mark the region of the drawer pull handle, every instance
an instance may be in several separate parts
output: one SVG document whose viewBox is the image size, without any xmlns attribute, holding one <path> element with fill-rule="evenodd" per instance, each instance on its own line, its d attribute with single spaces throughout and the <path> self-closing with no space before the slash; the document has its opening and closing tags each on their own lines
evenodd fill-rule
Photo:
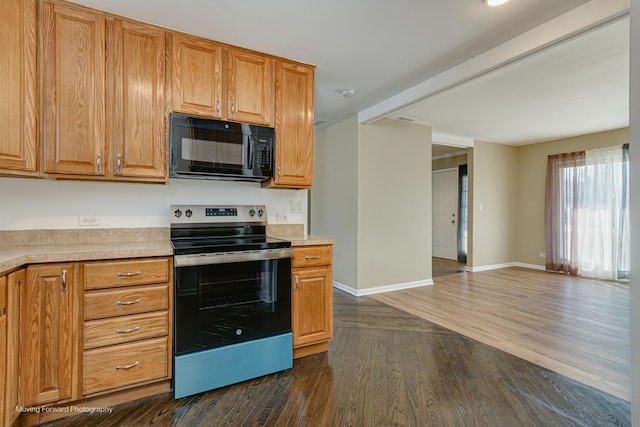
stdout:
<svg viewBox="0 0 640 427">
<path fill-rule="evenodd" d="M 116 276 L 121 277 L 129 277 L 136 276 L 141 274 L 141 271 L 137 271 L 135 272 L 119 273 L 121 272 L 116 273 Z"/>
<path fill-rule="evenodd" d="M 67 274 L 67 270 L 63 268 L 62 273 L 62 292 L 65 293 L 67 292 L 67 277 L 66 279 Z"/>
<path fill-rule="evenodd" d="M 133 301 L 117 301 L 116 304 L 119 305 L 130 305 L 137 304 L 142 302 L 140 298 L 137 299 Z"/>
<path fill-rule="evenodd" d="M 140 326 L 136 326 L 136 327 L 129 329 L 116 329 L 116 331 L 115 332 L 119 334 L 122 333 L 129 333 L 137 331 L 141 329 Z"/>
<path fill-rule="evenodd" d="M 114 368 L 117 370 L 127 370 L 137 366 L 141 364 L 141 362 L 140 361 L 136 361 L 136 362 L 130 365 L 118 365 Z"/>
<path fill-rule="evenodd" d="M 320 256 L 318 255 L 314 255 L 316 256 L 305 256 L 305 259 L 320 259 Z"/>
</svg>

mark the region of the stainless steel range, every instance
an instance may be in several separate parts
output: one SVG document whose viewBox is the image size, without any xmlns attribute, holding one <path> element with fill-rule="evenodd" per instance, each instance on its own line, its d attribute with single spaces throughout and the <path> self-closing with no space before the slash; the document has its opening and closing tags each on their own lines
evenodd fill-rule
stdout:
<svg viewBox="0 0 640 427">
<path fill-rule="evenodd" d="M 171 205 L 171 238 L 174 249 L 175 314 L 174 323 L 174 389 L 175 399 L 287 369 L 292 367 L 291 300 L 291 262 L 292 252 L 290 242 L 266 237 L 266 208 L 262 206 L 227 206 Z"/>
</svg>

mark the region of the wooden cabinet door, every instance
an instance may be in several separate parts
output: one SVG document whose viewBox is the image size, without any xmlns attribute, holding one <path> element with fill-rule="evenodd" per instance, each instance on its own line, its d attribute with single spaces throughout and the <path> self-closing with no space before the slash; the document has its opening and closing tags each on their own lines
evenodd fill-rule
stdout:
<svg viewBox="0 0 640 427">
<path fill-rule="evenodd" d="M 293 270 L 292 297 L 292 323 L 293 343 L 294 347 L 328 340 L 332 339 L 333 332 L 332 327 L 332 276 L 330 268 L 307 268 Z"/>
<path fill-rule="evenodd" d="M 21 405 L 28 406 L 58 401 L 72 397 L 73 347 L 73 318 L 72 295 L 75 291 L 74 286 L 74 264 L 64 264 L 62 265 L 50 265 L 32 266 L 27 269 L 27 281 L 23 288 L 21 303 L 20 372 L 20 387 Z"/>
<path fill-rule="evenodd" d="M 104 83 L 105 75 L 105 19 L 102 15 L 77 7 L 65 4 L 54 4 L 44 1 L 43 6 L 43 105 L 44 112 L 43 133 L 44 154 L 43 173 L 93 175 L 101 176 L 105 174 L 105 138 L 104 134 L 105 116 Z"/>
<path fill-rule="evenodd" d="M 109 141 L 113 147 L 109 173 L 115 176 L 165 179 L 167 175 L 166 170 L 167 141 L 165 120 L 167 113 L 165 90 L 165 71 L 166 33 L 160 29 L 140 23 L 117 19 L 108 24 L 107 50 L 108 66 L 107 105 L 108 109 L 107 128 L 110 135 Z"/>
<path fill-rule="evenodd" d="M 173 84 L 172 102 L 173 110 L 179 112 L 221 118 L 224 111 L 222 92 L 222 46 L 209 40 L 183 34 L 173 34 L 172 42 L 173 60 L 172 78 Z"/>
<path fill-rule="evenodd" d="M 0 421 L 4 426 L 5 414 L 5 406 L 6 400 L 4 396 L 6 392 L 6 378 L 7 368 L 6 364 L 7 358 L 7 330 L 6 299 L 7 278 L 4 276 L 0 278 L 0 387 L 2 390 L 2 394 L 0 394 Z"/>
<path fill-rule="evenodd" d="M 276 121 L 275 125 L 276 133 L 275 176 L 269 184 L 276 187 L 299 188 L 310 188 L 312 183 L 313 129 L 313 68 L 277 60 L 276 65 Z"/>
<path fill-rule="evenodd" d="M 4 385 L 6 381 L 7 339 L 7 315 L 0 315 L 0 384 Z M 5 407 L 6 399 L 2 398 L 0 401 L 0 420 L 4 420 L 6 416 L 5 413 Z"/>
<path fill-rule="evenodd" d="M 0 52 L 0 116 L 2 120 L 0 127 L 0 169 L 12 171 L 36 171 L 37 148 L 36 53 L 36 0 L 0 0 L 0 14 L 2 21 L 0 28 L 0 39 L 4 43 Z"/>
<path fill-rule="evenodd" d="M 227 115 L 229 120 L 272 126 L 273 122 L 272 108 L 273 102 L 273 59 L 267 56 L 235 48 L 230 48 L 228 56 L 228 92 Z"/>
<path fill-rule="evenodd" d="M 21 291 L 25 285 L 26 269 L 21 269 L 8 275 L 7 286 L 7 301 L 6 305 L 7 337 L 6 369 L 5 403 L 5 419 L 0 418 L 0 424 L 9 426 L 13 425 L 20 413 L 14 409 L 19 406 L 19 380 L 20 314 Z"/>
</svg>

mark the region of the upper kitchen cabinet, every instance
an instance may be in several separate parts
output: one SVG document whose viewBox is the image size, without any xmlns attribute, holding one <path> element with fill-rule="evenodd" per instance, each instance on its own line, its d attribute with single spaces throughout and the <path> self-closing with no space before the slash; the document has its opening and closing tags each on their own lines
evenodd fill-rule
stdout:
<svg viewBox="0 0 640 427">
<path fill-rule="evenodd" d="M 172 39 L 173 63 L 172 76 L 173 86 L 172 103 L 173 111 L 241 122 L 273 126 L 273 59 L 268 56 L 238 48 L 228 47 L 206 39 L 175 32 Z"/>
<path fill-rule="evenodd" d="M 43 174 L 54 177 L 144 181 L 165 181 L 167 176 L 167 151 L 166 124 L 168 109 L 166 98 L 166 32 L 150 25 L 123 19 L 79 6 L 53 0 L 44 2 L 42 15 L 43 37 Z"/>
<path fill-rule="evenodd" d="M 43 28 L 43 108 L 44 112 L 43 129 L 43 173 L 104 176 L 106 170 L 104 156 L 106 151 L 105 126 L 105 43 L 106 24 L 104 16 L 82 8 L 64 4 L 44 2 L 42 22 Z"/>
<path fill-rule="evenodd" d="M 116 19 L 107 23 L 107 78 L 106 103 L 107 107 L 106 126 L 111 156 L 108 171 L 109 175 L 116 177 L 133 177 L 154 179 L 163 181 L 167 175 L 167 148 L 166 121 L 168 110 L 165 86 L 166 60 L 166 32 L 156 27 L 128 20 Z"/>
<path fill-rule="evenodd" d="M 173 110 L 179 112 L 219 118 L 223 118 L 223 96 L 222 63 L 223 47 L 217 43 L 198 37 L 175 33 L 172 38 L 173 67 L 172 72 L 173 89 L 172 100 Z"/>
<path fill-rule="evenodd" d="M 273 59 L 269 57 L 237 48 L 230 48 L 228 54 L 228 93 L 227 116 L 230 120 L 273 126 L 273 117 L 272 113 L 274 80 L 273 75 Z"/>
<path fill-rule="evenodd" d="M 276 90 L 275 97 L 275 119 L 276 141 L 275 166 L 274 178 L 263 183 L 263 187 L 306 188 L 310 188 L 312 183 L 313 131 L 313 98 L 314 82 L 313 78 L 314 68 L 300 64 L 278 60 L 276 64 L 275 83 Z"/>
<path fill-rule="evenodd" d="M 0 39 L 4 42 L 0 54 L 0 115 L 2 122 L 0 129 L 0 174 L 34 175 L 37 170 L 37 92 L 36 43 L 37 37 L 36 18 L 36 0 L 0 0 L 0 14 L 2 21 L 0 28 Z"/>
</svg>

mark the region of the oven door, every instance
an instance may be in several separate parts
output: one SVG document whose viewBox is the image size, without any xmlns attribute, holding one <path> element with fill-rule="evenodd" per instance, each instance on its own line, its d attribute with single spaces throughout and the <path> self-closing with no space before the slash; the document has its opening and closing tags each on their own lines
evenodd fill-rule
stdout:
<svg viewBox="0 0 640 427">
<path fill-rule="evenodd" d="M 276 335 L 291 331 L 291 249 L 283 249 L 214 255 L 176 256 L 175 261 L 175 354 L 180 355 Z"/>
</svg>

